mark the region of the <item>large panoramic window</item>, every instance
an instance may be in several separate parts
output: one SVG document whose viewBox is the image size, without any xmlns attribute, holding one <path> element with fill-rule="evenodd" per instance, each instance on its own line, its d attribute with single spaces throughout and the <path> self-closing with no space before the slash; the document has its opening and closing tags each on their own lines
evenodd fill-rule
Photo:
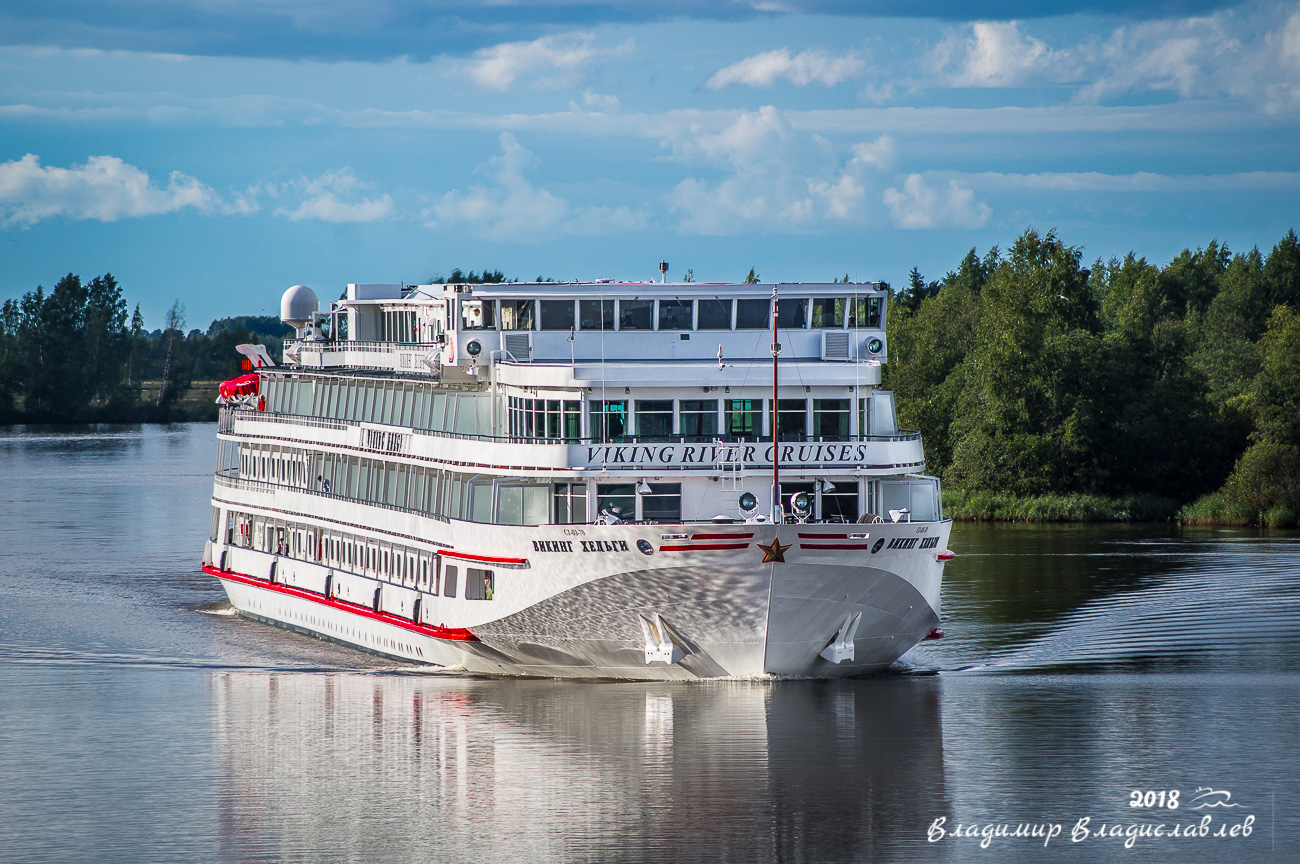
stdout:
<svg viewBox="0 0 1300 864">
<path fill-rule="evenodd" d="M 501 300 L 501 330 L 534 330 L 535 301 L 530 300 Z"/>
<path fill-rule="evenodd" d="M 697 330 L 731 330 L 732 301 L 716 299 L 703 299 L 698 301 Z"/>
<path fill-rule="evenodd" d="M 659 300 L 658 329 L 662 331 L 685 330 L 692 330 L 693 301 L 687 300 Z"/>
<path fill-rule="evenodd" d="M 840 328 L 844 325 L 847 302 L 846 298 L 818 298 L 813 301 L 812 308 L 812 327 L 825 329 Z"/>
<path fill-rule="evenodd" d="M 879 297 L 869 297 L 865 298 L 854 298 L 848 327 L 877 328 L 882 327 L 882 317 L 883 299 Z"/>
<path fill-rule="evenodd" d="M 778 399 L 777 420 L 778 439 L 782 441 L 804 441 L 807 437 L 806 401 L 802 399 Z"/>
<path fill-rule="evenodd" d="M 653 330 L 653 300 L 634 300 L 618 300 L 619 318 L 619 330 Z"/>
<path fill-rule="evenodd" d="M 635 488 L 633 484 L 598 484 L 597 489 L 597 509 L 600 514 L 608 513 L 624 521 L 629 521 L 635 519 Z"/>
<path fill-rule="evenodd" d="M 778 303 L 778 326 L 782 329 L 806 329 L 807 325 L 808 302 L 807 298 L 781 298 Z"/>
<path fill-rule="evenodd" d="M 673 400 L 668 400 L 637 400 L 635 404 L 636 410 L 635 419 L 638 439 L 644 441 L 667 441 L 672 434 Z"/>
<path fill-rule="evenodd" d="M 726 434 L 734 438 L 756 439 L 762 435 L 762 400 L 746 399 L 728 399 L 726 403 Z"/>
<path fill-rule="evenodd" d="M 735 329 L 739 330 L 752 329 L 767 329 L 771 327 L 770 312 L 770 301 L 765 299 L 742 299 L 736 301 L 736 316 Z"/>
<path fill-rule="evenodd" d="M 681 483 L 650 483 L 650 493 L 641 495 L 642 517 L 645 522 L 680 522 L 682 517 L 681 510 Z"/>
<path fill-rule="evenodd" d="M 591 436 L 598 441 L 616 442 L 622 441 L 627 434 L 627 415 L 628 405 L 627 400 L 590 400 L 590 424 Z"/>
<path fill-rule="evenodd" d="M 614 330 L 615 306 L 615 300 L 579 300 L 579 308 L 580 330 Z"/>
<path fill-rule="evenodd" d="M 813 401 L 813 437 L 826 440 L 846 440 L 849 436 L 851 403 L 849 399 L 818 399 Z"/>
<path fill-rule="evenodd" d="M 587 488 L 586 483 L 557 483 L 554 487 L 553 501 L 554 509 L 554 522 L 558 524 L 582 524 L 587 522 L 586 492 Z"/>
<path fill-rule="evenodd" d="M 718 434 L 718 400 L 680 400 L 679 405 L 681 435 L 688 441 L 712 441 Z"/>
<path fill-rule="evenodd" d="M 574 306 L 574 301 L 568 300 L 541 300 L 540 305 L 540 329 L 566 331 L 572 329 L 575 323 Z"/>
</svg>

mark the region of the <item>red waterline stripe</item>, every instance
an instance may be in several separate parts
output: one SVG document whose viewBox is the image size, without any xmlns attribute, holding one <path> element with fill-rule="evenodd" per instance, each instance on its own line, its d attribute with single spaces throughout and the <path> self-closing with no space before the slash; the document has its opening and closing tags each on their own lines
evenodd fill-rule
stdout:
<svg viewBox="0 0 1300 864">
<path fill-rule="evenodd" d="M 671 551 L 713 551 L 746 549 L 750 545 L 747 541 L 742 543 L 708 543 L 685 545 L 661 545 L 658 550 L 662 552 Z"/>
<path fill-rule="evenodd" d="M 440 549 L 435 553 L 440 556 L 485 563 L 510 564 L 517 564 L 524 565 L 529 563 L 527 558 L 520 558 L 480 555 Z"/>
<path fill-rule="evenodd" d="M 308 600 L 346 612 L 400 627 L 420 634 L 450 641 L 480 641 L 473 633 L 464 628 L 448 628 L 416 623 L 384 612 L 377 612 L 368 608 L 344 601 L 331 599 L 305 590 L 219 569 L 214 566 L 205 564 L 202 569 L 206 573 L 219 579 L 235 581 L 272 591 Z"/>
<path fill-rule="evenodd" d="M 862 550 L 870 548 L 868 543 L 832 543 L 822 544 L 800 543 L 798 548 L 803 549 L 847 550 Z"/>
<path fill-rule="evenodd" d="M 695 533 L 690 535 L 690 540 L 694 541 L 699 540 L 729 541 L 734 540 L 748 540 L 755 535 L 752 533 Z"/>
</svg>

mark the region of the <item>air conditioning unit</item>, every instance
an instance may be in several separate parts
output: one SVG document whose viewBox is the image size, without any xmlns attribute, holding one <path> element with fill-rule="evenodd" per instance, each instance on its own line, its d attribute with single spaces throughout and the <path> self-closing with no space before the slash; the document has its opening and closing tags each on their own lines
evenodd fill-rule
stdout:
<svg viewBox="0 0 1300 864">
<path fill-rule="evenodd" d="M 831 361 L 850 361 L 856 359 L 854 348 L 853 331 L 839 330 L 822 330 L 821 359 Z"/>
</svg>

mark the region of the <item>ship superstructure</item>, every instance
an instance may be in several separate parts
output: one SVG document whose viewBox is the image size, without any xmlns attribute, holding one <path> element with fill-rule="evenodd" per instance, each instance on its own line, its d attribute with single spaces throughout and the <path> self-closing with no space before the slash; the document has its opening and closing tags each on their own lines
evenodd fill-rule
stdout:
<svg viewBox="0 0 1300 864">
<path fill-rule="evenodd" d="M 345 298 L 320 311 L 314 291 L 295 285 L 282 299 L 282 318 L 298 329 L 279 366 L 256 346 L 243 346 L 256 369 L 223 386 L 212 530 L 203 563 L 242 614 L 402 659 L 493 673 L 634 678 L 683 678 L 760 674 L 842 676 L 881 670 L 938 627 L 941 577 L 950 525 L 941 515 L 938 479 L 925 476 L 920 435 L 897 428 L 891 393 L 880 390 L 888 291 L 880 282 L 782 285 L 600 282 L 348 286 Z"/>
</svg>

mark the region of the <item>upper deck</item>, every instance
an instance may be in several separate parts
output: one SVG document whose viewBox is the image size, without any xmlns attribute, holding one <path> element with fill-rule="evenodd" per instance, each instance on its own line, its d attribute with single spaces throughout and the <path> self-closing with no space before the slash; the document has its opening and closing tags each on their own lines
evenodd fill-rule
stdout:
<svg viewBox="0 0 1300 864">
<path fill-rule="evenodd" d="M 303 366 L 387 369 L 411 373 L 476 378 L 482 370 L 500 364 L 615 364 L 652 359 L 660 363 L 713 361 L 721 368 L 770 357 L 774 313 L 782 364 L 827 361 L 878 366 L 888 358 L 885 331 L 888 286 L 883 283 L 804 283 L 744 284 L 617 282 L 539 283 L 403 285 L 349 284 L 347 296 L 299 327 L 299 338 L 286 343 L 286 360 Z"/>
</svg>

